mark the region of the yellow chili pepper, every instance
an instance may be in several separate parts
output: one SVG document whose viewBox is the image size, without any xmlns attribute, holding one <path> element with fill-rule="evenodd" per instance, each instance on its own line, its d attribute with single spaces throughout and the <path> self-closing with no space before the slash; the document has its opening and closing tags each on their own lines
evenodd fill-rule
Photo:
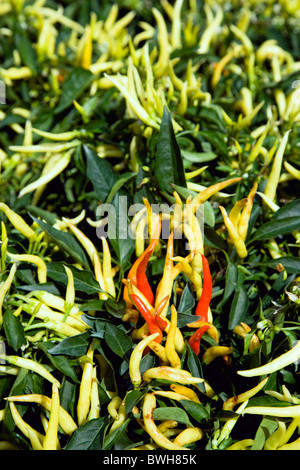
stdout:
<svg viewBox="0 0 300 470">
<path fill-rule="evenodd" d="M 157 307 L 163 299 L 167 296 L 171 297 L 173 282 L 173 275 L 172 277 L 173 269 L 173 252 L 174 232 L 171 232 L 168 241 L 163 274 L 162 278 L 157 288 L 156 296 L 155 301 L 155 307 Z M 169 301 L 164 308 L 163 313 L 162 311 L 161 316 L 165 317 L 167 313 Z"/>
<path fill-rule="evenodd" d="M 182 400 L 190 400 L 189 398 L 177 392 L 172 391 L 168 391 L 161 390 L 153 392 L 154 395 L 157 395 L 168 398 L 172 400 L 179 401 L 179 402 Z"/>
<path fill-rule="evenodd" d="M 297 169 L 288 162 L 286 161 L 284 161 L 283 164 L 285 168 L 288 172 L 291 176 L 292 175 L 295 179 L 300 180 L 300 170 Z"/>
<path fill-rule="evenodd" d="M 18 367 L 33 371 L 47 380 L 51 383 L 55 383 L 59 389 L 60 386 L 60 382 L 41 364 L 34 361 L 30 359 L 17 356 L 11 355 L 0 354 L 0 358 Z"/>
<path fill-rule="evenodd" d="M 164 436 L 164 434 L 160 431 L 155 423 L 153 416 L 154 411 L 156 407 L 156 399 L 153 394 L 147 393 L 145 396 L 143 406 L 143 416 L 145 428 L 147 432 L 154 441 L 158 446 L 164 449 L 173 450 L 187 450 L 181 446 L 175 444 Z"/>
<path fill-rule="evenodd" d="M 203 437 L 204 433 L 203 432 L 200 428 L 196 427 L 188 427 L 175 437 L 173 443 L 182 446 L 188 445 L 199 440 Z"/>
<path fill-rule="evenodd" d="M 225 208 L 223 206 L 219 206 L 220 209 L 224 220 L 225 225 L 228 231 L 229 239 L 234 245 L 236 249 L 237 253 L 239 257 L 244 258 L 246 257 L 248 252 L 245 244 L 244 241 L 239 234 L 238 231 L 234 225 L 231 220 L 230 220 Z"/>
<path fill-rule="evenodd" d="M 118 414 L 118 410 L 122 402 L 122 398 L 118 396 L 114 396 L 116 397 L 113 397 L 107 406 L 107 410 L 110 416 L 115 420 L 117 420 L 119 415 Z"/>
<path fill-rule="evenodd" d="M 13 402 L 9 402 L 11 413 L 15 424 L 25 436 L 29 438 L 32 444 L 33 450 L 42 450 L 42 445 L 44 438 L 44 436 L 38 431 L 33 428 L 27 423 L 24 421 Z"/>
<path fill-rule="evenodd" d="M 126 411 L 126 405 L 124 400 L 122 400 L 119 406 L 118 411 L 117 417 L 113 423 L 109 431 L 109 435 L 111 433 L 125 422 L 127 416 Z"/>
<path fill-rule="evenodd" d="M 281 170 L 284 153 L 286 148 L 290 131 L 287 131 L 284 135 L 277 151 L 275 155 L 273 163 L 272 168 L 268 177 L 264 192 L 264 193 L 272 202 L 275 200 L 277 188 L 280 177 Z"/>
<path fill-rule="evenodd" d="M 82 375 L 80 384 L 78 401 L 77 404 L 77 415 L 78 425 L 80 426 L 85 423 L 87 418 L 90 407 L 91 395 L 91 389 L 93 373 L 93 360 L 94 352 L 92 342 L 88 349 L 87 356 L 88 360 L 84 363 Z"/>
<path fill-rule="evenodd" d="M 148 346 L 158 357 L 160 362 L 158 363 L 161 365 L 168 365 L 169 363 L 169 361 L 166 354 L 165 346 L 164 346 L 160 344 L 155 341 L 151 341 L 148 345 Z"/>
<path fill-rule="evenodd" d="M 142 378 L 140 370 L 140 364 L 144 350 L 158 335 L 158 332 L 153 334 L 145 337 L 136 345 L 131 354 L 129 362 L 129 372 L 130 378 L 134 388 L 138 388 L 142 382 Z"/>
<path fill-rule="evenodd" d="M 244 450 L 249 448 L 253 445 L 254 441 L 253 439 L 244 439 L 242 440 L 237 442 L 233 444 L 226 448 L 226 450 Z"/>
<path fill-rule="evenodd" d="M 20 215 L 10 209 L 5 203 L 1 202 L 0 203 L 0 210 L 3 211 L 14 227 L 27 238 L 30 240 L 28 241 L 33 241 L 36 236 L 36 234 L 32 229 L 24 220 Z"/>
<path fill-rule="evenodd" d="M 215 89 L 221 78 L 222 73 L 227 64 L 234 58 L 236 54 L 236 49 L 229 51 L 226 55 L 222 57 L 216 65 L 216 66 L 214 70 L 212 78 L 211 83 L 212 88 Z"/>
<path fill-rule="evenodd" d="M 205 332 L 214 339 L 217 344 L 219 341 L 219 334 L 217 329 L 210 321 L 206 322 L 201 320 L 198 321 L 197 321 L 187 324 L 188 327 L 197 329 L 205 325 L 209 325 L 211 327 Z"/>
<path fill-rule="evenodd" d="M 17 254 L 7 252 L 7 255 L 12 259 L 16 261 L 34 263 L 37 267 L 37 271 L 38 279 L 39 283 L 46 283 L 47 281 L 47 267 L 45 262 L 41 257 L 37 255 Z"/>
<path fill-rule="evenodd" d="M 204 353 L 202 357 L 203 362 L 207 364 L 208 364 L 218 357 L 221 357 L 230 354 L 232 354 L 233 350 L 233 348 L 232 347 L 220 346 L 212 346 L 207 349 Z"/>
<path fill-rule="evenodd" d="M 69 267 L 65 266 L 64 267 L 67 274 L 68 281 L 67 284 L 65 302 L 65 314 L 63 320 L 64 321 L 66 320 L 70 312 L 74 305 L 75 299 L 75 295 L 74 280 L 73 273 Z"/>
<path fill-rule="evenodd" d="M 171 321 L 166 340 L 165 349 L 166 355 L 171 366 L 177 369 L 181 367 L 181 361 L 179 356 L 176 351 L 175 344 L 175 339 L 177 327 L 177 311 L 174 305 L 171 305 Z"/>
<path fill-rule="evenodd" d="M 171 390 L 172 390 L 197 403 L 200 403 L 198 396 L 195 391 L 190 388 L 183 385 L 177 384 L 171 384 L 170 386 Z"/>
<path fill-rule="evenodd" d="M 7 278 L 0 286 L 0 327 L 2 326 L 3 320 L 2 309 L 5 296 L 9 290 L 13 281 L 16 271 L 16 263 L 14 263 L 11 267 L 9 274 Z"/>
<path fill-rule="evenodd" d="M 87 420 L 96 419 L 100 417 L 100 401 L 98 389 L 98 382 L 96 374 L 97 370 L 95 365 L 93 371 L 92 377 L 91 392 L 90 405 L 90 409 Z"/>
<path fill-rule="evenodd" d="M 223 403 L 223 409 L 228 410 L 232 410 L 236 405 L 244 402 L 258 393 L 264 387 L 267 382 L 269 378 L 270 377 L 266 377 L 266 378 L 259 383 L 259 384 L 247 391 L 235 396 L 228 399 Z"/>
<path fill-rule="evenodd" d="M 159 379 L 159 378 L 173 382 L 181 384 L 192 384 L 203 383 L 203 378 L 193 377 L 192 374 L 187 371 L 181 369 L 177 369 L 167 366 L 160 366 L 158 367 L 151 368 L 144 372 L 142 377 L 143 381 L 147 383 L 154 379 Z"/>
<path fill-rule="evenodd" d="M 292 422 L 289 424 L 283 437 L 280 443 L 280 447 L 278 446 L 277 450 L 281 449 L 283 450 L 285 445 L 289 446 L 291 444 L 291 448 L 294 443 L 296 443 L 297 446 L 297 441 L 292 442 L 292 443 L 288 444 L 289 441 L 293 435 L 296 429 L 299 428 L 300 422 L 300 416 L 293 418 Z M 298 446 L 299 444 L 299 439 L 298 441 Z"/>
<path fill-rule="evenodd" d="M 261 101 L 253 110 L 253 111 L 243 118 L 238 120 L 238 122 L 234 126 L 240 130 L 250 125 L 252 121 L 252 120 L 258 113 L 263 106 L 264 105 L 264 101 Z"/>
<path fill-rule="evenodd" d="M 77 227 L 73 224 L 70 220 L 63 217 L 62 219 L 68 226 L 72 232 L 85 249 L 93 265 L 94 269 L 95 276 L 101 288 L 106 292 L 106 286 L 105 279 L 103 275 L 101 261 L 98 253 L 95 246 L 91 240 Z M 99 296 L 100 299 L 107 299 L 108 295 L 104 293 L 100 293 Z"/>
<path fill-rule="evenodd" d="M 242 177 L 235 177 L 228 180 L 222 181 L 224 182 L 217 183 L 206 188 L 195 196 L 194 197 L 191 202 L 193 211 L 195 212 L 200 205 L 202 204 L 212 196 L 220 191 L 230 185 L 238 182 L 242 180 Z"/>
<path fill-rule="evenodd" d="M 223 19 L 223 10 L 218 4 L 216 14 L 213 18 L 212 12 L 209 5 L 205 2 L 204 8 L 208 21 L 208 25 L 204 31 L 199 42 L 198 53 L 203 54 L 207 53 L 212 40 Z"/>
<path fill-rule="evenodd" d="M 255 144 L 252 148 L 248 157 L 248 162 L 251 163 L 256 160 L 260 152 L 264 141 L 269 131 L 270 123 L 269 125 L 269 121 L 265 127 L 264 131 L 260 136 L 256 143 Z"/>
<path fill-rule="evenodd" d="M 60 404 L 59 393 L 57 385 L 54 383 L 52 387 L 51 409 L 50 414 L 49 421 L 45 436 L 43 443 L 43 450 L 57 450 L 58 427 L 59 425 L 59 416 Z"/>
<path fill-rule="evenodd" d="M 300 448 L 300 438 L 297 439 L 290 443 L 285 444 L 277 449 L 278 450 L 299 450 Z"/>
<path fill-rule="evenodd" d="M 111 262 L 111 256 L 108 244 L 106 238 L 102 237 L 103 257 L 103 278 L 104 276 L 107 292 L 113 297 L 117 296 L 116 295 L 115 286 L 113 278 Z"/>
<path fill-rule="evenodd" d="M 70 331 L 75 329 L 79 332 L 85 331 L 88 327 L 86 323 L 79 317 L 74 317 L 70 315 L 65 319 L 65 314 L 56 311 L 34 299 L 30 299 L 28 304 L 23 303 L 22 307 L 25 312 L 30 314 L 35 317 L 39 318 L 46 321 L 52 321 L 57 322 L 57 325 L 65 323 L 65 326 L 71 327 Z M 21 297 L 27 302 L 27 298 Z M 66 333 L 69 330 L 65 329 Z"/>
<path fill-rule="evenodd" d="M 270 374 L 286 367 L 291 364 L 295 364 L 300 358 L 300 341 L 297 342 L 290 350 L 285 353 L 274 359 L 270 362 L 266 364 L 259 367 L 247 370 L 239 371 L 237 373 L 242 376 L 247 377 L 262 376 L 260 375 Z"/>
<path fill-rule="evenodd" d="M 238 415 L 232 418 L 228 419 L 225 423 L 216 441 L 217 442 L 213 442 L 213 449 L 216 444 L 216 447 L 223 441 L 227 438 L 228 438 L 230 434 L 237 422 L 239 418 L 244 412 L 248 402 L 247 400 L 246 402 L 241 404 L 240 407 L 234 412 Z"/>
<path fill-rule="evenodd" d="M 264 446 L 264 450 L 276 450 L 281 444 L 281 442 L 285 435 L 286 430 L 286 426 L 285 422 L 281 421 L 278 421 L 278 427 L 266 440 Z"/>
<path fill-rule="evenodd" d="M 51 165 L 51 169 L 49 161 L 49 170 L 47 173 L 43 173 L 37 180 L 29 184 L 20 191 L 19 198 L 45 185 L 51 181 L 64 171 L 70 162 L 73 151 L 73 149 L 63 154 L 56 154 L 52 157 Z"/>
<path fill-rule="evenodd" d="M 280 418 L 280 417 L 285 418 L 299 418 L 300 416 L 300 405 L 292 405 L 294 406 L 283 407 L 279 407 L 273 406 L 275 407 L 267 406 L 257 406 L 249 407 L 245 408 L 244 412 L 242 413 L 247 414 L 264 415 L 277 417 Z"/>
<path fill-rule="evenodd" d="M 89 24 L 85 26 L 85 30 L 83 35 L 78 45 L 77 53 L 77 57 L 78 65 L 85 69 L 89 69 L 90 66 L 92 61 L 92 48 L 93 50 L 92 43 L 92 30 L 90 25 Z"/>
<path fill-rule="evenodd" d="M 49 412 L 51 411 L 52 399 L 45 395 L 37 394 L 29 394 L 25 395 L 11 396 L 5 398 L 6 401 L 11 402 L 17 402 L 34 403 L 38 404 L 42 407 Z M 60 405 L 59 410 L 59 425 L 65 434 L 71 436 L 73 432 L 77 429 L 77 425 L 69 413 Z"/>
<path fill-rule="evenodd" d="M 251 329 L 246 323 L 242 322 L 240 324 L 235 326 L 233 329 L 233 333 L 237 334 L 243 338 L 245 338 L 247 335 L 251 330 Z M 256 334 L 253 334 L 250 341 L 249 346 L 249 353 L 253 352 L 256 348 L 260 346 L 260 342 L 259 339 Z"/>
<path fill-rule="evenodd" d="M 159 56 L 158 60 L 156 64 L 155 71 L 156 76 L 159 77 L 163 76 L 168 65 L 169 60 L 169 56 L 171 48 L 169 41 L 167 26 L 163 16 L 157 8 L 153 7 L 152 12 L 157 24 L 158 28 L 158 36 L 159 52 Z"/>
<path fill-rule="evenodd" d="M 243 209 L 238 225 L 238 231 L 242 239 L 243 239 L 245 242 L 248 231 L 248 226 L 251 213 L 253 205 L 254 199 L 257 189 L 258 185 L 257 182 L 255 182 L 247 198 L 246 203 Z"/>
</svg>

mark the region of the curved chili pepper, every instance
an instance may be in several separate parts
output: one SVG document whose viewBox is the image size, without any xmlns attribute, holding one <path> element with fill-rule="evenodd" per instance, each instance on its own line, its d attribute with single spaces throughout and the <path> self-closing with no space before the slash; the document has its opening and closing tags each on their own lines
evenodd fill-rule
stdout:
<svg viewBox="0 0 300 470">
<path fill-rule="evenodd" d="M 192 349 L 195 353 L 197 355 L 199 355 L 200 349 L 200 342 L 203 335 L 210 327 L 209 325 L 204 325 L 202 326 L 196 330 L 190 338 L 188 342 Z"/>
<path fill-rule="evenodd" d="M 160 219 L 157 228 L 156 232 L 153 237 L 153 238 L 148 246 L 138 259 L 133 264 L 128 274 L 128 278 L 132 284 L 138 287 L 139 289 L 151 304 L 152 306 L 154 303 L 154 296 L 145 273 L 146 268 L 150 257 L 154 250 L 158 242 L 161 229 L 161 223 Z M 130 300 L 127 287 L 125 286 L 124 290 L 123 297 L 126 302 L 127 307 L 130 307 L 132 304 Z M 143 265 L 140 267 L 141 263 Z"/>
<path fill-rule="evenodd" d="M 150 334 L 159 333 L 159 336 L 158 336 L 153 340 L 159 343 L 161 343 L 161 342 L 163 338 L 162 332 L 156 321 L 155 317 L 153 315 L 148 309 L 138 295 L 134 294 L 131 294 L 131 297 L 134 303 L 147 323 L 147 324 L 149 328 Z"/>
<path fill-rule="evenodd" d="M 169 296 L 165 296 L 167 297 L 164 297 L 155 310 L 153 314 L 154 317 L 157 324 L 161 330 L 162 331 L 163 331 L 167 328 L 168 324 L 166 320 L 160 316 L 163 310 L 169 299 Z"/>
<path fill-rule="evenodd" d="M 208 321 L 208 313 L 209 305 L 211 300 L 212 292 L 212 279 L 208 261 L 206 257 L 201 253 L 202 260 L 203 272 L 203 288 L 202 293 L 197 305 L 195 315 L 200 316 L 202 321 Z"/>
<path fill-rule="evenodd" d="M 142 259 L 137 268 L 136 275 L 136 280 L 138 289 L 142 292 L 152 306 L 154 305 L 154 295 L 150 286 L 148 279 L 146 275 L 146 270 L 149 259 L 153 252 L 158 240 L 154 239 L 145 251 L 148 251 L 144 255 Z"/>
</svg>

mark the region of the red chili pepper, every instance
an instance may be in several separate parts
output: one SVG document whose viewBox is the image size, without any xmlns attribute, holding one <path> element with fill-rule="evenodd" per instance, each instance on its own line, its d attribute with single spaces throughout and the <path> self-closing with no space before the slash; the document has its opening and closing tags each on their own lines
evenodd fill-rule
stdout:
<svg viewBox="0 0 300 470">
<path fill-rule="evenodd" d="M 169 299 L 169 296 L 165 296 L 167 297 L 164 297 L 155 310 L 153 315 L 154 315 L 156 323 L 157 323 L 161 330 L 162 331 L 164 331 L 166 328 L 168 324 L 166 320 L 160 316 L 165 306 Z"/>
<path fill-rule="evenodd" d="M 153 238 L 148 246 L 138 259 L 133 264 L 128 274 L 128 278 L 132 284 L 139 288 L 139 289 L 147 299 L 152 306 L 154 303 L 154 296 L 145 273 L 146 268 L 150 257 L 154 250 L 159 240 L 160 233 L 161 229 L 161 223 L 160 219 L 157 228 L 156 232 L 153 237 Z M 125 285 L 123 296 L 126 302 L 128 309 L 131 305 L 127 288 Z"/>
<path fill-rule="evenodd" d="M 200 342 L 203 335 L 210 327 L 209 325 L 204 325 L 202 326 L 196 330 L 190 338 L 188 342 L 192 349 L 195 353 L 197 355 L 199 355 L 200 349 Z"/>
<path fill-rule="evenodd" d="M 202 293 L 197 305 L 195 314 L 200 317 L 202 321 L 208 321 L 208 312 L 212 294 L 212 279 L 208 261 L 206 257 L 201 253 L 202 260 L 203 272 L 203 288 Z"/>
<path fill-rule="evenodd" d="M 135 294 L 131 294 L 131 297 L 134 303 L 148 325 L 150 334 L 159 333 L 159 336 L 155 338 L 155 342 L 161 343 L 161 342 L 163 338 L 162 332 L 156 321 L 155 317 L 154 316 L 148 309 L 145 305 L 144 303 L 139 296 Z"/>
<path fill-rule="evenodd" d="M 149 259 L 153 252 L 158 240 L 153 240 L 145 251 L 148 251 L 144 254 L 143 258 L 139 264 L 136 273 L 136 280 L 138 289 L 142 292 L 152 306 L 154 305 L 154 295 L 150 286 L 148 279 L 146 275 L 146 270 Z"/>
</svg>

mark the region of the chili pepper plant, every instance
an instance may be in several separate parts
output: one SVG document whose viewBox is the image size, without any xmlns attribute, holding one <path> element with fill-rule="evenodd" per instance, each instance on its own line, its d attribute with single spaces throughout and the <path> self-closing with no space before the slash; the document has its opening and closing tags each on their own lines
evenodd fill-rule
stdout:
<svg viewBox="0 0 300 470">
<path fill-rule="evenodd" d="M 0 220 L 1 226 L 0 303 L 0 448 L 14 450 L 147 450 L 270 450 L 300 448 L 299 342 L 300 266 L 300 74 L 299 1 L 211 0 L 111 1 L 2 0 L 0 7 Z"/>
</svg>

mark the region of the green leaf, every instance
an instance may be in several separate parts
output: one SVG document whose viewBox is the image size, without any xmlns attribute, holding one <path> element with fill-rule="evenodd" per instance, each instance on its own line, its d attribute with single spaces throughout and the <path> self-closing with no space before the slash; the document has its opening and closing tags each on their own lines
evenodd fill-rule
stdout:
<svg viewBox="0 0 300 470">
<path fill-rule="evenodd" d="M 269 436 L 273 434 L 273 432 L 277 429 L 278 425 L 278 423 L 276 419 L 275 418 L 263 417 L 259 426 L 257 429 L 254 439 L 254 441 L 251 447 L 251 450 L 263 450 L 265 442 Z"/>
<path fill-rule="evenodd" d="M 276 219 L 266 223 L 261 226 L 255 231 L 254 235 L 250 241 L 250 242 L 264 240 L 274 238 L 280 235 L 285 235 L 291 233 L 296 230 L 300 230 L 300 216 L 294 216 L 292 217 L 288 217 Z"/>
<path fill-rule="evenodd" d="M 153 416 L 154 420 L 162 421 L 169 420 L 174 420 L 180 423 L 182 423 L 188 426 L 192 426 L 188 415 L 182 408 L 176 407 L 159 407 L 161 408 L 156 408 L 153 413 Z M 186 402 L 184 401 L 186 400 L 181 400 L 181 404 L 183 401 Z"/>
<path fill-rule="evenodd" d="M 48 262 L 47 265 L 47 276 L 64 286 L 67 286 L 68 278 L 64 266 L 68 266 L 72 270 L 74 281 L 75 290 L 91 295 L 97 293 L 102 292 L 100 287 L 92 272 L 87 270 L 82 270 L 75 267 L 66 263 L 58 262 Z"/>
<path fill-rule="evenodd" d="M 106 436 L 105 436 L 102 450 L 106 451 L 112 449 L 117 441 L 120 440 L 125 433 L 127 429 L 130 419 L 127 419 L 126 421 L 119 426 L 111 433 Z"/>
<path fill-rule="evenodd" d="M 85 355 L 89 344 L 89 335 L 88 331 L 73 337 L 68 337 L 63 340 L 47 350 L 52 355 L 62 355 L 79 357 Z"/>
<path fill-rule="evenodd" d="M 227 263 L 228 261 L 225 279 L 225 286 L 223 298 L 221 303 L 223 304 L 227 302 L 235 290 L 237 285 L 238 277 L 238 269 L 235 263 L 234 264 L 226 254 L 227 258 Z"/>
<path fill-rule="evenodd" d="M 45 355 L 46 355 L 51 362 L 54 367 L 54 368 L 58 369 L 61 373 L 70 378 L 75 382 L 77 382 L 78 381 L 76 373 L 75 368 L 71 366 L 71 364 L 69 360 L 66 356 L 62 355 L 53 356 L 49 353 L 49 349 L 52 347 L 52 343 L 53 342 L 50 341 L 46 342 L 39 342 L 38 344 L 38 348 L 43 351 Z"/>
<path fill-rule="evenodd" d="M 200 422 L 204 420 L 209 418 L 209 414 L 207 410 L 202 404 L 194 402 L 195 401 L 189 400 L 181 400 L 180 403 L 189 414 L 192 417 L 198 422 Z"/>
<path fill-rule="evenodd" d="M 10 346 L 17 352 L 21 347 L 27 343 L 25 335 L 23 326 L 19 318 L 15 316 L 11 310 L 6 310 L 3 316 L 3 324 L 6 337 L 9 346 Z"/>
<path fill-rule="evenodd" d="M 37 59 L 35 50 L 32 45 L 32 43 L 25 32 L 22 28 L 21 23 L 16 23 L 14 34 L 14 39 L 16 47 L 19 53 L 24 64 L 30 68 L 35 75 L 37 72 Z"/>
<path fill-rule="evenodd" d="M 110 192 L 107 198 L 106 203 L 111 203 L 114 197 L 119 190 L 120 189 L 130 180 L 135 176 L 138 174 L 133 172 L 128 172 L 128 173 L 122 176 L 114 185 L 110 191 Z"/>
<path fill-rule="evenodd" d="M 62 94 L 58 106 L 54 109 L 54 113 L 57 114 L 63 111 L 74 103 L 72 102 L 77 99 L 86 89 L 91 83 L 95 76 L 88 70 L 78 67 L 74 67 L 71 71 L 67 78 L 63 83 L 62 88 Z"/>
<path fill-rule="evenodd" d="M 180 302 L 178 307 L 177 309 L 178 313 L 184 314 L 190 314 L 196 303 L 194 294 L 191 289 L 188 283 L 184 288 L 184 289 L 180 298 Z"/>
<path fill-rule="evenodd" d="M 118 174 L 114 171 L 110 163 L 106 160 L 102 158 L 98 157 L 95 151 L 88 146 L 83 144 L 83 152 L 85 156 L 87 161 L 86 168 L 86 175 L 88 179 L 92 182 L 95 192 L 100 202 L 104 202 L 108 197 L 114 185 L 118 182 L 119 178 Z"/>
<path fill-rule="evenodd" d="M 65 445 L 64 450 L 73 450 L 80 451 L 87 450 L 91 451 L 102 450 L 102 441 L 104 429 L 108 421 L 106 417 L 100 417 L 102 418 L 93 419 L 88 421 L 84 424 L 75 430 L 67 444 Z"/>
<path fill-rule="evenodd" d="M 202 163 L 211 161 L 216 159 L 217 158 L 217 154 L 213 152 L 196 152 L 185 150 L 181 150 L 182 157 L 190 162 L 197 163 Z"/>
<path fill-rule="evenodd" d="M 289 284 L 293 281 L 296 276 L 296 272 L 287 277 L 284 271 L 283 271 L 278 274 L 278 275 L 271 287 L 265 295 L 262 300 L 262 305 L 264 308 L 268 306 L 269 306 L 272 301 L 277 301 L 279 297 L 287 288 Z"/>
<path fill-rule="evenodd" d="M 210 130 L 205 130 L 201 131 L 198 131 L 196 135 L 201 137 L 206 141 L 210 143 L 217 151 L 219 153 L 224 156 L 227 156 L 228 154 L 227 146 L 226 141 L 226 134 L 223 133 L 219 131 L 218 132 Z"/>
<path fill-rule="evenodd" d="M 205 244 L 213 248 L 221 249 L 222 250 L 226 250 L 227 248 L 227 244 L 226 240 L 217 233 L 211 227 L 205 226 L 204 231 L 204 238 Z"/>
<path fill-rule="evenodd" d="M 186 188 L 186 183 L 184 169 L 180 149 L 176 139 L 172 124 L 172 120 L 169 112 L 165 106 L 158 137 L 155 164 L 155 175 L 158 181 L 161 190 L 171 194 L 173 191 L 171 184 L 177 184 Z"/>
<path fill-rule="evenodd" d="M 210 202 L 211 201 L 205 201 L 203 205 L 204 207 L 204 219 L 205 223 L 211 227 L 211 228 L 215 226 L 215 214 L 212 206 Z"/>
<path fill-rule="evenodd" d="M 130 390 L 126 395 L 125 399 L 126 413 L 127 414 L 131 412 L 133 408 L 140 400 L 144 394 L 144 392 L 139 390 Z"/>
<path fill-rule="evenodd" d="M 248 295 L 245 288 L 243 284 L 243 274 L 239 270 L 237 281 L 235 293 L 232 302 L 229 314 L 228 327 L 229 330 L 233 329 L 237 325 L 242 321 L 246 315 L 248 308 L 249 304 L 249 300 Z"/>
<path fill-rule="evenodd" d="M 112 351 L 116 354 L 122 358 L 126 358 L 126 356 L 131 349 L 132 349 L 133 345 L 132 341 L 128 334 L 116 326 L 110 323 L 107 323 L 105 329 L 105 340 Z"/>
<path fill-rule="evenodd" d="M 300 260 L 298 257 L 290 256 L 284 256 L 274 259 L 269 259 L 267 262 L 257 263 L 258 267 L 259 266 L 266 266 L 277 269 L 277 265 L 282 265 L 288 274 L 289 273 L 293 273 L 300 274 Z M 253 265 L 257 265 L 254 262 Z"/>
<path fill-rule="evenodd" d="M 276 220 L 283 219 L 291 217 L 298 217 L 300 213 L 300 199 L 296 199 L 288 202 L 279 209 L 273 214 L 273 220 L 276 219 Z"/>
<path fill-rule="evenodd" d="M 76 261 L 81 264 L 85 267 L 89 267 L 89 263 L 85 253 L 81 246 L 76 240 L 74 236 L 70 233 L 59 230 L 55 228 L 41 220 L 31 215 L 32 218 L 47 234 L 61 249 L 67 253 Z"/>
</svg>

